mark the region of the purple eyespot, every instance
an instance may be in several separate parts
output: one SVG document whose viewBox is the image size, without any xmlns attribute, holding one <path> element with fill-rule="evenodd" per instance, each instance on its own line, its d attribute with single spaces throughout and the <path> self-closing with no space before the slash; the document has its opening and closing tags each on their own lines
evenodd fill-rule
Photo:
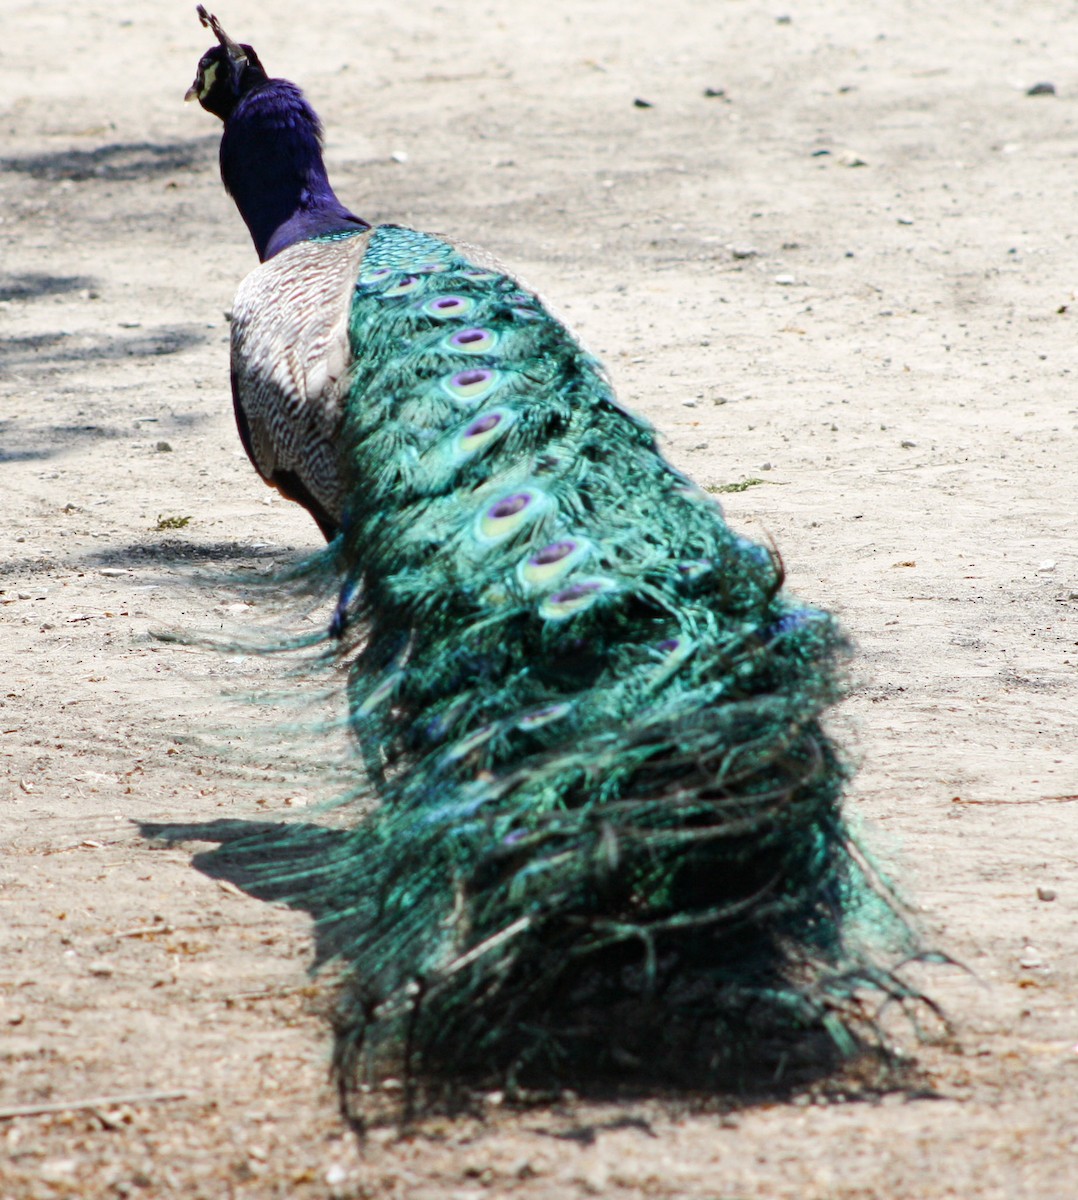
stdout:
<svg viewBox="0 0 1078 1200">
<path fill-rule="evenodd" d="M 477 328 L 470 328 L 454 334 L 450 340 L 453 345 L 461 347 L 472 347 L 487 340 L 492 336 L 488 331 Z"/>
<path fill-rule="evenodd" d="M 569 603 L 599 591 L 604 587 L 600 581 L 592 580 L 590 581 L 582 581 L 574 583 L 552 595 L 549 602 L 555 605 Z"/>
<path fill-rule="evenodd" d="M 493 429 L 501 422 L 502 418 L 501 414 L 495 412 L 486 415 L 477 419 L 465 430 L 464 437 L 469 438 L 486 433 Z"/>
<path fill-rule="evenodd" d="M 668 653 L 677 649 L 680 645 L 680 639 L 676 638 L 668 638 L 657 644 L 656 649 L 661 652 Z"/>
<path fill-rule="evenodd" d="M 440 295 L 428 301 L 422 306 L 424 311 L 429 315 L 439 319 L 462 316 L 468 313 L 475 305 L 475 301 L 468 297 L 457 295 Z"/>
<path fill-rule="evenodd" d="M 565 558 L 576 549 L 578 543 L 567 539 L 550 544 L 543 548 L 530 557 L 529 564 L 537 566 L 541 566 L 557 562 Z"/>
<path fill-rule="evenodd" d="M 510 517 L 522 511 L 532 500 L 530 493 L 522 492 L 504 498 L 491 507 L 488 511 L 488 517 L 496 520 Z"/>
<path fill-rule="evenodd" d="M 456 374 L 451 381 L 451 385 L 455 387 L 470 387 L 488 381 L 493 375 L 493 371 L 482 369 L 471 369 Z"/>
</svg>

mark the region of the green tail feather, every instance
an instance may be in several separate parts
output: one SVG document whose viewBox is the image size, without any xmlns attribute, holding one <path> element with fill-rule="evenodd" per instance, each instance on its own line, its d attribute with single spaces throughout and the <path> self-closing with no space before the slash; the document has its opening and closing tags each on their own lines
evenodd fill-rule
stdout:
<svg viewBox="0 0 1078 1200">
<path fill-rule="evenodd" d="M 343 1065 L 360 1044 L 409 1048 L 425 1066 L 459 1071 L 528 1062 L 556 1069 L 574 1054 L 602 1064 L 636 1021 L 638 1047 L 695 1040 L 703 1027 L 719 1040 L 766 1008 L 792 1027 L 834 1026 L 833 1013 L 867 980 L 898 994 L 900 985 L 847 943 L 844 923 L 865 887 L 841 814 L 844 766 L 819 721 L 840 695 L 846 642 L 832 617 L 787 598 L 777 557 L 729 531 L 715 502 L 662 459 L 648 424 L 619 407 L 601 368 L 530 293 L 435 238 L 387 225 L 373 234 L 354 294 L 350 330 L 354 367 L 343 437 L 349 502 L 336 552 L 346 577 L 336 623 L 363 631 L 348 683 L 351 717 L 379 783 L 381 805 L 349 834 L 342 850 L 299 881 L 335 930 L 353 980 L 341 1007 Z"/>
</svg>

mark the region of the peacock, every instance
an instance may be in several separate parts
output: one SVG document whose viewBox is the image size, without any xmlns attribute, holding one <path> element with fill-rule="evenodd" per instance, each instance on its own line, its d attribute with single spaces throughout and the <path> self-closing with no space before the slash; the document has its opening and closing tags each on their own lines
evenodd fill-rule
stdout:
<svg viewBox="0 0 1078 1200">
<path fill-rule="evenodd" d="M 842 811 L 848 766 L 823 721 L 843 692 L 849 645 L 835 618 L 788 595 L 779 554 L 730 530 L 715 499 L 662 457 L 652 425 L 619 403 L 605 370 L 539 296 L 487 253 L 447 236 L 363 220 L 338 200 L 323 165 L 321 122 L 297 85 L 268 75 L 251 45 L 235 43 L 201 5 L 197 11 L 217 42 L 201 59 L 189 95 L 223 122 L 219 167 L 261 261 L 240 285 L 231 314 L 231 382 L 239 436 L 260 477 L 311 512 L 328 545 L 314 561 L 332 577 L 333 611 L 322 636 L 346 668 L 347 716 L 375 807 L 352 822 L 333 850 L 273 868 L 333 932 L 345 973 L 335 1016 L 338 1078 L 347 1090 L 361 1063 L 395 1064 L 443 1078 L 566 1078 L 582 1072 L 647 1071 L 678 1062 L 715 1071 L 739 1047 L 811 1035 L 846 1052 L 860 1044 L 864 992 L 903 999 L 906 987 L 852 931 L 878 888 Z"/>
</svg>

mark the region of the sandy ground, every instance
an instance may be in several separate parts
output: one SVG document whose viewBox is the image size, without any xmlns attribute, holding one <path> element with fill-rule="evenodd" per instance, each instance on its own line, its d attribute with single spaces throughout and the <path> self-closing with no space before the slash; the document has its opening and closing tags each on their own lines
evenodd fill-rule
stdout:
<svg viewBox="0 0 1078 1200">
<path fill-rule="evenodd" d="M 517 1112 L 498 1105 L 400 1137 L 387 1127 L 360 1148 L 337 1119 L 307 919 L 192 869 L 197 843 L 151 847 L 132 822 L 280 819 L 332 793 L 342 749 L 330 736 L 283 735 L 278 714 L 227 695 L 290 688 L 280 659 L 231 659 L 151 639 L 152 628 L 238 632 L 276 611 L 254 580 L 319 543 L 310 519 L 262 487 L 242 456 L 229 413 L 226 310 L 254 254 L 216 176 L 216 123 L 179 101 L 208 42 L 188 2 L 129 5 L 0 0 L 0 482 L 0 736 L 0 1197 L 688 1197 L 731 1200 L 1078 1197 L 1078 854 L 1076 448 L 1078 9 L 1026 0 L 770 3 L 753 0 L 493 0 L 483 5 L 231 0 L 217 11 L 233 36 L 254 42 L 271 70 L 302 82 L 326 122 L 332 175 L 357 211 L 485 243 L 549 295 L 609 364 L 624 397 L 662 428 L 670 456 L 707 486 L 762 480 L 723 499 L 735 526 L 777 540 L 798 593 L 840 612 L 859 646 L 856 690 L 838 719 L 861 767 L 849 805 L 933 940 L 970 969 L 931 972 L 928 983 L 956 1022 L 954 1042 L 920 1046 L 921 1090 L 853 1101 L 811 1092 L 765 1102 L 573 1101 Z"/>
</svg>

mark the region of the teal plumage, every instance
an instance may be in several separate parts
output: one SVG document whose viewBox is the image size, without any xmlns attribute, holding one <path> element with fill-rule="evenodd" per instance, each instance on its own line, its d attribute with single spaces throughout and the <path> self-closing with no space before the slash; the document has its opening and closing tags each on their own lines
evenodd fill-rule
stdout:
<svg viewBox="0 0 1078 1200">
<path fill-rule="evenodd" d="M 839 695 L 847 643 L 833 618 L 786 595 L 778 556 L 730 531 L 716 502 L 662 458 L 649 424 L 620 405 L 602 368 L 533 292 L 482 253 L 402 226 L 342 227 L 339 220 L 271 255 L 242 286 L 233 333 L 233 370 L 241 432 L 261 473 L 309 506 L 327 535 L 341 594 L 330 631 L 348 660 L 348 712 L 380 804 L 313 867 L 298 868 L 288 886 L 318 912 L 348 968 L 338 1016 L 338 1065 L 349 1080 L 361 1046 L 439 1071 L 551 1070 L 716 1051 L 753 1027 L 827 1028 L 841 1044 L 853 1044 L 836 1014 L 857 1015 L 856 989 L 868 981 L 897 996 L 903 987 L 846 937 L 847 917 L 867 888 L 842 813 L 843 762 L 820 722 Z M 226 114 L 226 138 L 242 137 L 242 107 Z"/>
</svg>

